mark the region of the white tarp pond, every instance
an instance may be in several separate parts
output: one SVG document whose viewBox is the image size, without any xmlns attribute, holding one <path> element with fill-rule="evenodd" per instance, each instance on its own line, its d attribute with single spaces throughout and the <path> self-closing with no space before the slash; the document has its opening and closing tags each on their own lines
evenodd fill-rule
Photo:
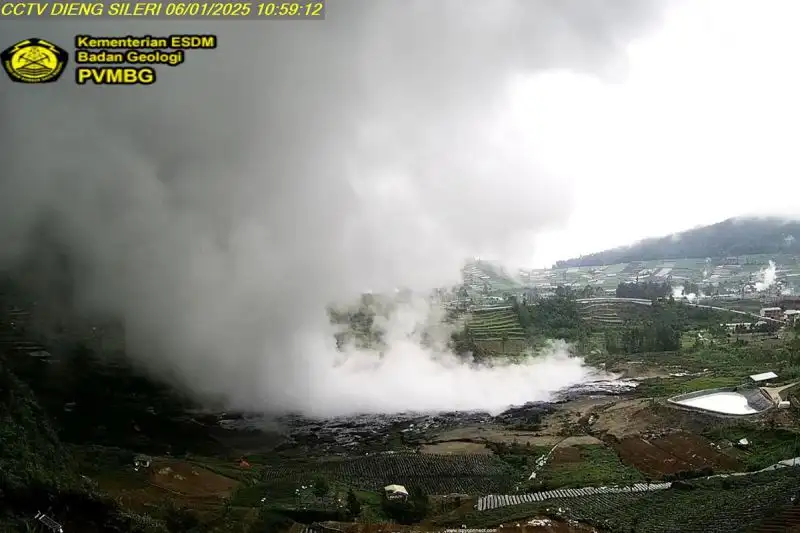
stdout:
<svg viewBox="0 0 800 533">
<path fill-rule="evenodd" d="M 726 414 L 739 415 L 751 414 L 760 412 L 749 405 L 748 398 L 738 392 L 728 391 L 724 392 L 715 392 L 681 400 L 673 400 L 676 404 L 708 410 Z"/>
</svg>

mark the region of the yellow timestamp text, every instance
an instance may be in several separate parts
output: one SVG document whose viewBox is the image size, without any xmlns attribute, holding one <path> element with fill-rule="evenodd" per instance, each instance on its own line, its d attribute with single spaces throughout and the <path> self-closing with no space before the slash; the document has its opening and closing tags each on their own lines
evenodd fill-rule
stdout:
<svg viewBox="0 0 800 533">
<path fill-rule="evenodd" d="M 325 12 L 325 4 L 321 1 L 299 1 L 291 2 L 270 1 L 266 2 L 258 2 L 256 6 L 255 15 L 259 17 L 290 18 L 324 18 Z"/>
<path fill-rule="evenodd" d="M 284 19 L 324 19 L 325 9 L 325 1 L 296 1 L 292 2 L 270 1 L 210 1 L 190 1 L 168 2 L 159 14 L 172 18 L 178 17 L 189 18 L 243 18 L 256 19 L 261 18 Z"/>
<path fill-rule="evenodd" d="M 165 7 L 164 14 L 168 17 L 248 17 L 252 12 L 252 5 L 248 2 L 176 2 L 174 3 L 168 3 Z"/>
</svg>

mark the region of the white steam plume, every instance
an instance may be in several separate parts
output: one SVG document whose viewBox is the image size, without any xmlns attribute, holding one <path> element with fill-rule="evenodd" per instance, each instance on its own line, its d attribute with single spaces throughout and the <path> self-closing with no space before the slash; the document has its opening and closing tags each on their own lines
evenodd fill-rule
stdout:
<svg viewBox="0 0 800 533">
<path fill-rule="evenodd" d="M 759 273 L 760 280 L 755 283 L 755 287 L 758 292 L 765 291 L 775 284 L 776 278 L 776 266 L 774 261 L 770 260 L 767 267 L 762 269 Z"/>
<path fill-rule="evenodd" d="M 366 286 L 379 293 L 403 286 L 427 289 L 456 281 L 462 258 L 475 253 L 505 256 L 539 230 L 563 223 L 569 214 L 570 192 L 536 161 L 536 148 L 505 125 L 504 86 L 514 76 L 556 67 L 615 77 L 620 73 L 620 47 L 653 20 L 660 4 L 641 0 L 539 0 L 483 2 L 403 0 L 379 2 L 331 0 L 325 22 L 291 23 L 22 22 L 0 23 L 5 42 L 39 35 L 68 48 L 76 32 L 102 36 L 217 32 L 220 40 L 216 51 L 190 51 L 183 66 L 159 69 L 160 80 L 151 87 L 78 87 L 66 80 L 37 88 L 0 83 L 0 169 L 0 264 L 11 269 L 33 253 L 52 258 L 66 256 L 70 269 L 39 267 L 47 279 L 67 275 L 75 308 L 123 320 L 131 354 L 153 371 L 172 376 L 198 394 L 222 396 L 238 408 L 332 414 L 368 410 L 481 408 L 545 397 L 550 391 L 585 378 L 580 361 L 566 358 L 563 347 L 529 365 L 481 370 L 458 365 L 442 350 L 423 351 L 399 322 L 390 328 L 391 347 L 377 365 L 364 353 L 337 354 L 324 306 L 353 298 Z"/>
<path fill-rule="evenodd" d="M 672 297 L 675 299 L 685 299 L 690 302 L 693 302 L 700 298 L 706 297 L 702 292 L 699 295 L 695 293 L 685 293 L 685 286 L 680 285 L 672 288 Z"/>
</svg>

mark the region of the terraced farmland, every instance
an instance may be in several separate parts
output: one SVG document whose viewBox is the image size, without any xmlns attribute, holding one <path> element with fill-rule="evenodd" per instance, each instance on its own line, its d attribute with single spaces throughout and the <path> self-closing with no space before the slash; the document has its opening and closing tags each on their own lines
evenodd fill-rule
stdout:
<svg viewBox="0 0 800 533">
<path fill-rule="evenodd" d="M 794 467 L 739 478 L 715 479 L 685 483 L 679 488 L 653 491 L 593 494 L 523 503 L 484 511 L 475 511 L 457 519 L 474 527 L 489 527 L 538 515 L 548 509 L 568 518 L 585 522 L 614 532 L 668 533 L 681 532 L 726 533 L 738 531 L 777 531 L 775 525 L 782 526 L 794 522 L 794 514 L 780 515 L 792 507 L 800 489 L 800 480 Z"/>
<path fill-rule="evenodd" d="M 471 317 L 467 323 L 472 335 L 475 340 L 501 340 L 505 333 L 510 340 L 517 340 L 525 338 L 525 333 L 520 324 L 517 316 L 513 310 L 507 309 L 497 310 L 477 312 Z"/>
<path fill-rule="evenodd" d="M 632 303 L 607 301 L 600 300 L 595 302 L 584 301 L 579 303 L 578 310 L 582 318 L 590 322 L 600 326 L 617 326 L 622 324 L 627 320 L 637 318 L 648 309 L 644 306 Z"/>
<path fill-rule="evenodd" d="M 447 455 L 391 454 L 342 459 L 335 459 L 316 462 L 289 462 L 265 467 L 262 478 L 269 484 L 279 484 L 309 482 L 311 475 L 324 477 L 329 480 L 349 484 L 367 490 L 379 490 L 386 485 L 395 483 L 411 487 L 418 487 L 431 494 L 465 493 L 472 494 L 505 492 L 516 479 L 515 472 L 507 465 L 496 457 L 480 455 Z"/>
<path fill-rule="evenodd" d="M 474 340 L 480 347 L 487 351 L 497 353 L 516 353 L 523 352 L 528 346 L 524 331 L 521 327 L 516 313 L 510 309 L 479 311 L 475 313 L 468 319 L 467 324 Z"/>
<path fill-rule="evenodd" d="M 686 433 L 676 433 L 659 439 L 647 441 L 637 437 L 628 437 L 615 444 L 619 456 L 626 462 L 652 478 L 657 479 L 663 476 L 680 472 L 694 471 L 704 468 L 709 468 L 715 472 L 736 470 L 740 466 L 737 461 L 713 448 L 708 441 L 700 437 Z"/>
</svg>

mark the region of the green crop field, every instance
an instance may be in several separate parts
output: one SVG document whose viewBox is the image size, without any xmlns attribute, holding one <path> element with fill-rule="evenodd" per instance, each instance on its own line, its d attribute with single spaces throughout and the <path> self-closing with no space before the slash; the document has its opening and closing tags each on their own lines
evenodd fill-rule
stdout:
<svg viewBox="0 0 800 533">
<path fill-rule="evenodd" d="M 604 494 L 556 499 L 540 502 L 509 506 L 482 512 L 476 511 L 458 518 L 474 527 L 490 527 L 543 514 L 557 515 L 595 525 L 606 531 L 651 533 L 696 532 L 727 533 L 737 531 L 749 531 L 762 522 L 789 508 L 800 490 L 800 480 L 794 467 L 738 478 L 720 478 L 683 483 L 681 487 L 655 492 Z M 442 523 L 436 525 L 455 525 Z"/>
<path fill-rule="evenodd" d="M 520 325 L 518 315 L 512 309 L 502 309 L 500 310 L 481 311 L 475 313 L 465 322 L 475 343 L 485 351 L 497 354 L 518 354 L 531 347 L 524 330 Z"/>
<path fill-rule="evenodd" d="M 472 335 L 475 340 L 502 340 L 506 335 L 508 340 L 517 340 L 525 338 L 525 332 L 520 325 L 519 320 L 515 312 L 510 309 L 505 310 L 487 311 L 475 313 L 467 322 L 467 325 L 470 330 Z"/>
<path fill-rule="evenodd" d="M 557 450 L 554 456 L 543 468 L 537 481 L 541 485 L 535 490 L 549 490 L 566 487 L 576 487 L 610 485 L 628 485 L 645 480 L 636 469 L 622 463 L 614 451 L 604 445 L 583 445 L 569 448 L 562 448 Z M 547 449 L 541 449 L 546 453 Z"/>
<path fill-rule="evenodd" d="M 578 310 L 582 318 L 598 326 L 610 326 L 621 325 L 627 320 L 632 320 L 640 318 L 650 310 L 649 307 L 637 304 L 630 303 L 608 302 L 591 302 L 578 304 Z"/>
<path fill-rule="evenodd" d="M 260 487 L 263 492 L 275 495 L 291 495 L 298 486 L 311 484 L 315 476 L 323 477 L 332 482 L 344 483 L 350 486 L 375 491 L 389 484 L 398 483 L 410 488 L 418 487 L 430 494 L 502 492 L 509 489 L 514 479 L 514 470 L 497 457 L 482 455 L 445 455 L 391 454 L 342 459 L 334 459 L 319 461 L 290 461 L 265 465 L 262 470 Z"/>
</svg>

